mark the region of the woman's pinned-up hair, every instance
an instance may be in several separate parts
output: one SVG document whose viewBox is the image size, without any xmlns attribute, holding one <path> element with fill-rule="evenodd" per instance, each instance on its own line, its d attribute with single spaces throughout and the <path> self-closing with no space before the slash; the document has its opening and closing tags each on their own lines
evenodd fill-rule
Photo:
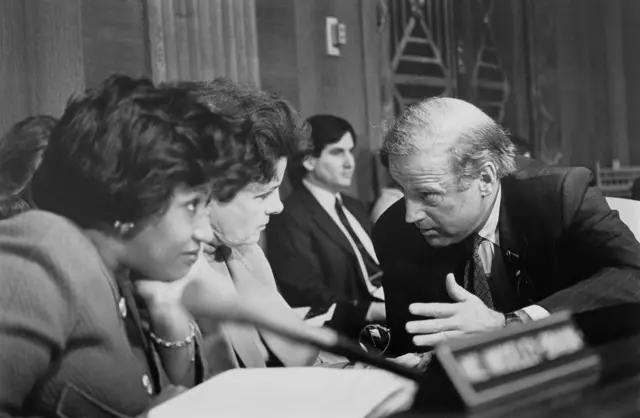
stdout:
<svg viewBox="0 0 640 418">
<path fill-rule="evenodd" d="M 181 185 L 195 187 L 207 185 L 238 169 L 252 145 L 249 140 L 250 122 L 242 118 L 232 118 L 213 112 L 193 98 L 192 94 L 184 88 L 167 86 L 158 88 L 148 80 L 116 75 L 108 78 L 100 85 L 70 99 L 62 117 L 52 134 L 40 168 L 33 180 L 33 198 L 38 207 L 65 216 L 84 228 L 100 228 L 117 220 L 123 222 L 143 222 L 163 213 L 177 187 Z"/>
<path fill-rule="evenodd" d="M 282 158 L 290 158 L 310 150 L 309 127 L 290 103 L 277 94 L 261 90 L 251 85 L 233 82 L 224 78 L 219 78 L 206 82 L 184 82 L 177 85 L 189 89 L 195 97 L 212 111 L 234 117 L 247 118 L 250 122 L 250 144 L 246 150 L 243 163 L 230 172 L 216 184 L 214 194 L 220 202 L 230 201 L 243 187 L 252 182 L 268 183 L 274 179 L 278 161 Z"/>
<path fill-rule="evenodd" d="M 40 115 L 26 118 L 12 126 L 6 134 L 0 138 L 0 219 L 4 219 L 30 209 L 34 206 L 31 197 L 30 184 L 34 174 L 40 163 L 52 130 L 58 120 L 50 116 Z"/>
</svg>

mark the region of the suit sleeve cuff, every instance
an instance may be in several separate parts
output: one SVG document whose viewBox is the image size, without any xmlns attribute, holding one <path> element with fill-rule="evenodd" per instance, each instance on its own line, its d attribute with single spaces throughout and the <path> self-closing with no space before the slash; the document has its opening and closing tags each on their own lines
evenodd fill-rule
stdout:
<svg viewBox="0 0 640 418">
<path fill-rule="evenodd" d="M 550 314 L 546 309 L 538 305 L 531 305 L 526 307 L 522 308 L 522 312 L 523 311 L 534 321 L 538 320 L 543 319 L 549 316 Z"/>
</svg>

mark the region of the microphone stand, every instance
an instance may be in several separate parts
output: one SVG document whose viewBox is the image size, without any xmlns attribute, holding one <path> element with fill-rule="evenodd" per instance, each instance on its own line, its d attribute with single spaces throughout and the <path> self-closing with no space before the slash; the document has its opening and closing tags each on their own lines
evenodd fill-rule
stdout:
<svg viewBox="0 0 640 418">
<path fill-rule="evenodd" d="M 335 334 L 335 338 L 331 344 L 326 344 L 318 340 L 314 342 L 311 338 L 298 338 L 298 336 L 291 334 L 283 336 L 301 343 L 310 344 L 319 349 L 325 351 L 348 358 L 350 360 L 367 364 L 419 383 L 424 379 L 423 372 L 402 365 L 392 361 L 380 355 L 373 354 L 362 349 L 359 345 L 340 335 L 336 332 L 327 328 L 318 328 L 317 330 L 322 332 L 326 331 Z M 274 329 L 268 330 L 274 332 Z"/>
<path fill-rule="evenodd" d="M 381 356 L 370 353 L 364 350 L 357 344 L 342 336 L 332 329 L 326 328 L 313 327 L 294 317 L 277 317 L 263 299 L 238 295 L 232 297 L 220 298 L 225 300 L 210 300 L 211 292 L 205 292 L 197 285 L 187 285 L 183 297 L 183 303 L 194 316 L 208 317 L 222 321 L 249 324 L 281 336 L 298 343 L 306 344 L 327 352 L 348 358 L 349 360 L 364 363 L 419 383 L 424 380 L 423 372 L 401 365 Z"/>
</svg>

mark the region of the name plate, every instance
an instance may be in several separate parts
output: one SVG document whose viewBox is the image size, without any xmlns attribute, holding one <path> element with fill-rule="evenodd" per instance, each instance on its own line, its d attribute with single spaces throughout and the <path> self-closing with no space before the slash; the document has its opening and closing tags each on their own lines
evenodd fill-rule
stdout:
<svg viewBox="0 0 640 418">
<path fill-rule="evenodd" d="M 582 333 L 573 320 L 570 312 L 560 312 L 542 320 L 511 327 L 466 338 L 456 339 L 440 345 L 435 350 L 435 362 L 430 365 L 426 380 L 416 400 L 417 404 L 439 404 L 443 406 L 470 409 L 500 405 L 530 397 L 538 398 L 545 393 L 555 393 L 579 388 L 594 382 L 599 377 L 600 360 L 596 353 L 587 346 Z"/>
</svg>

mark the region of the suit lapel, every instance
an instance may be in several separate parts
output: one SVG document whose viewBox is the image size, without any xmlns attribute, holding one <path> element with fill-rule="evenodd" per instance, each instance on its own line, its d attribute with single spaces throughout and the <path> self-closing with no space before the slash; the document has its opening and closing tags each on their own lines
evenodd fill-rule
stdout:
<svg viewBox="0 0 640 418">
<path fill-rule="evenodd" d="M 305 187 L 301 187 L 300 190 L 302 203 L 311 211 L 313 221 L 317 223 L 321 231 L 327 235 L 331 239 L 339 246 L 347 252 L 355 256 L 354 251 L 349 242 L 342 231 L 328 213 L 324 209 L 311 193 Z"/>
<path fill-rule="evenodd" d="M 503 196 L 501 204 L 498 225 L 500 248 L 506 257 L 504 262 L 517 264 L 517 261 L 520 260 L 524 249 L 521 242 L 525 237 L 519 234 L 519 232 L 512 221 L 510 212 L 508 208 L 508 197 L 506 191 L 503 189 Z"/>
<path fill-rule="evenodd" d="M 520 305 L 529 304 L 532 297 L 532 282 L 526 267 L 527 254 L 529 245 L 529 238 L 527 233 L 518 226 L 524 223 L 518 219 L 514 218 L 518 215 L 512 211 L 520 209 L 516 205 L 518 198 L 511 193 L 510 182 L 508 178 L 503 181 L 503 192 L 498 227 L 500 244 L 505 268 L 509 281 L 518 300 Z"/>
</svg>

